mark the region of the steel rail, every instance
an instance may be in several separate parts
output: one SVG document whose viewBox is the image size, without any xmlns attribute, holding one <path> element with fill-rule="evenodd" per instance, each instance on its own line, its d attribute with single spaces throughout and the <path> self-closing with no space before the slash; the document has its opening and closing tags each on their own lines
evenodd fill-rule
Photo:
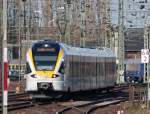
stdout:
<svg viewBox="0 0 150 114">
<path fill-rule="evenodd" d="M 91 114 L 91 113 L 99 108 L 103 108 L 111 105 L 115 105 L 125 101 L 127 101 L 127 99 L 126 98 L 122 98 L 122 99 L 114 101 L 111 103 L 97 106 L 96 105 L 92 107 L 87 111 L 86 110 L 85 114 Z"/>
<path fill-rule="evenodd" d="M 106 99 L 105 99 L 94 101 L 88 103 L 76 105 L 70 106 L 66 106 L 68 107 L 63 108 L 56 112 L 56 114 L 61 114 L 69 110 L 74 109 L 78 110 L 79 111 L 84 114 L 90 114 L 88 113 L 95 109 L 99 107 L 105 107 L 106 106 L 119 103 L 127 100 L 127 98 L 115 98 L 117 99 L 112 98 L 108 98 Z M 90 106 L 90 104 L 92 108 L 88 109 L 90 110 L 86 112 L 87 111 L 83 111 L 82 109 L 79 109 L 86 106 Z M 107 104 L 106 105 L 105 103 L 105 102 L 111 102 Z M 105 104 L 102 104 L 99 106 L 98 104 L 100 104 L 100 103 L 104 103 Z M 96 107 L 96 103 L 97 105 Z"/>
</svg>

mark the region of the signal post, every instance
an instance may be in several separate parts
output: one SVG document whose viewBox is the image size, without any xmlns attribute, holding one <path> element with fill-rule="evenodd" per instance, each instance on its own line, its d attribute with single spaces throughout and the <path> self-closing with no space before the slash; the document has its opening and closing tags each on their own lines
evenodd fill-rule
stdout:
<svg viewBox="0 0 150 114">
<path fill-rule="evenodd" d="M 2 104 L 3 114 L 7 114 L 8 113 L 7 109 L 8 101 L 8 81 L 7 83 L 8 75 L 8 67 L 7 52 L 7 0 L 3 0 L 3 33 L 2 48 L 3 48 L 2 51 L 2 102 L 3 100 Z"/>
</svg>

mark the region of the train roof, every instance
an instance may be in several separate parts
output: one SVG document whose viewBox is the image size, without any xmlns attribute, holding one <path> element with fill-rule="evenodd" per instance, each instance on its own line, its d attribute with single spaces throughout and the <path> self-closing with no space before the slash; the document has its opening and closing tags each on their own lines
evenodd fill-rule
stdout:
<svg viewBox="0 0 150 114">
<path fill-rule="evenodd" d="M 34 43 L 35 44 L 40 43 L 38 44 L 47 43 L 57 44 L 64 49 L 66 55 L 70 55 L 83 56 L 87 56 L 92 57 L 90 56 L 95 57 L 116 57 L 114 52 L 109 48 L 105 47 L 97 48 L 85 48 L 77 47 L 73 47 L 64 43 L 56 42 L 57 41 L 45 40 L 41 40 Z"/>
<path fill-rule="evenodd" d="M 116 57 L 114 52 L 109 48 L 104 47 L 100 48 L 98 48 L 92 49 L 94 48 L 90 49 L 92 48 L 88 48 L 74 47 L 70 46 L 63 43 L 60 43 L 60 46 L 65 50 L 65 54 L 67 55 L 71 55 L 84 56 L 100 57 Z"/>
</svg>

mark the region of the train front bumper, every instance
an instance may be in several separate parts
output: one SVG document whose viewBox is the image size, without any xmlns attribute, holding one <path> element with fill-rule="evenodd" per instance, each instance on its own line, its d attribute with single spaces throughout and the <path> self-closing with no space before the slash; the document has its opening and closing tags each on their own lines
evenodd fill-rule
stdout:
<svg viewBox="0 0 150 114">
<path fill-rule="evenodd" d="M 58 91 L 62 91 L 66 90 L 64 88 L 64 82 L 61 77 L 54 78 L 50 78 L 40 77 L 40 76 L 37 78 L 33 78 L 29 76 L 26 78 L 26 91 L 38 91 L 43 89 L 44 90 L 51 90 Z"/>
</svg>

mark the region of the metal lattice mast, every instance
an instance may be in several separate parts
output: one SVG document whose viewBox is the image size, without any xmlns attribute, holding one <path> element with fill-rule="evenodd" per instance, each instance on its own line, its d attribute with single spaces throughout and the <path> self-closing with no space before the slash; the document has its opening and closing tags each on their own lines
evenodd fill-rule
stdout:
<svg viewBox="0 0 150 114">
<path fill-rule="evenodd" d="M 22 0 L 23 2 L 23 10 L 24 14 L 23 12 L 24 20 L 23 18 L 24 21 L 22 22 L 24 22 L 23 26 L 24 30 L 24 39 L 26 39 L 26 0 Z"/>
<path fill-rule="evenodd" d="M 146 21 L 144 29 L 144 49 L 150 49 L 150 22 L 148 22 Z M 144 71 L 145 69 L 144 77 L 144 82 L 147 82 L 150 78 L 148 77 L 150 73 L 148 69 L 149 69 L 149 65 L 147 64 L 144 65 L 145 67 Z"/>
<path fill-rule="evenodd" d="M 97 46 L 101 46 L 102 45 L 101 42 L 102 42 L 100 36 L 101 38 L 100 29 L 101 28 L 100 25 L 101 25 L 100 20 L 100 2 L 101 1 L 97 0 L 97 4 L 95 5 L 97 5 L 96 9 L 97 21 L 96 25 L 98 30 L 97 37 Z"/>
<path fill-rule="evenodd" d="M 108 22 L 108 14 L 107 10 L 108 6 L 108 0 L 105 0 L 104 3 L 104 7 L 103 5 L 104 9 L 103 15 L 104 17 L 103 23 L 104 25 L 104 39 L 105 37 L 104 42 L 105 42 L 104 45 L 105 47 L 109 47 L 109 45 L 110 41 L 109 43 L 108 32 L 107 28 Z"/>
<path fill-rule="evenodd" d="M 31 30 L 31 17 L 32 19 L 31 14 L 31 0 L 29 0 L 29 12 L 28 23 L 27 36 L 27 50 L 30 46 L 30 34 L 31 36 L 30 32 L 31 34 L 30 28 Z"/>
<path fill-rule="evenodd" d="M 102 42 L 102 46 L 105 46 L 103 47 L 107 46 L 107 42 L 106 29 L 106 18 L 107 20 L 106 13 L 106 0 L 105 1 L 101 0 L 101 6 L 99 7 L 103 7 L 101 9 L 101 21 L 102 19 L 101 24 L 101 36 Z"/>
<path fill-rule="evenodd" d="M 80 9 L 81 21 L 80 28 L 81 32 L 80 39 L 80 46 L 86 47 L 85 46 L 85 0 L 80 0 Z"/>
<path fill-rule="evenodd" d="M 105 46 L 107 47 L 111 47 L 113 42 L 112 41 L 111 33 L 111 29 L 110 25 L 111 27 L 110 23 L 111 25 L 110 20 L 110 0 L 106 0 L 105 2 L 106 6 L 105 13 L 106 17 L 105 26 L 106 36 L 105 43 L 106 41 L 105 45 L 106 44 Z"/>
<path fill-rule="evenodd" d="M 56 23 L 57 13 L 56 0 L 51 0 L 51 10 L 52 20 L 55 20 L 53 21 L 52 22 L 52 26 L 56 26 Z"/>
<path fill-rule="evenodd" d="M 65 36 L 66 36 L 66 29 L 67 25 L 66 14 L 66 5 L 64 4 L 64 0 L 60 0 L 59 3 L 57 0 L 57 7 L 58 5 L 57 10 L 57 21 L 58 29 L 60 33 L 60 41 L 65 41 L 63 42 L 67 43 L 67 40 Z"/>
<path fill-rule="evenodd" d="M 21 14 L 21 10 L 18 10 L 18 16 L 19 20 L 18 18 L 19 23 L 19 27 L 18 25 L 19 31 L 18 30 L 19 34 L 18 33 L 19 40 L 19 83 L 20 85 L 21 77 L 21 66 L 22 54 L 21 50 L 22 48 L 22 44 L 21 46 L 22 42 L 21 39 L 22 41 L 21 36 L 21 30 L 20 32 L 21 28 L 21 22 L 20 18 Z M 19 1 L 19 7 L 17 8 L 21 9 L 21 3 Z"/>
<path fill-rule="evenodd" d="M 71 27 L 71 14 L 72 16 L 71 9 L 71 0 L 67 0 L 65 1 L 66 13 L 66 22 L 67 20 L 66 33 L 65 35 L 66 39 L 66 43 L 69 44 L 70 44 L 70 39 L 71 29 L 70 31 Z"/>
<path fill-rule="evenodd" d="M 110 42 L 109 46 L 112 50 L 114 47 L 114 39 L 113 32 L 114 32 L 111 22 L 111 1 L 109 0 L 107 0 L 108 7 L 107 8 L 108 22 L 109 36 L 109 44 Z"/>
<path fill-rule="evenodd" d="M 147 109 L 149 109 L 149 104 L 150 96 L 149 98 L 150 94 L 150 68 L 149 70 L 150 66 L 149 63 L 145 63 L 144 66 L 144 82 L 147 83 L 147 97 L 148 95 L 147 100 Z M 144 49 L 150 49 L 150 21 L 146 20 L 146 21 L 144 29 Z M 148 50 L 148 54 L 149 56 L 149 52 Z"/>
<path fill-rule="evenodd" d="M 119 9 L 118 24 L 118 81 L 117 79 L 118 83 L 123 83 L 124 81 L 124 28 L 123 30 L 124 26 L 123 11 L 123 0 L 119 0 Z"/>
</svg>

